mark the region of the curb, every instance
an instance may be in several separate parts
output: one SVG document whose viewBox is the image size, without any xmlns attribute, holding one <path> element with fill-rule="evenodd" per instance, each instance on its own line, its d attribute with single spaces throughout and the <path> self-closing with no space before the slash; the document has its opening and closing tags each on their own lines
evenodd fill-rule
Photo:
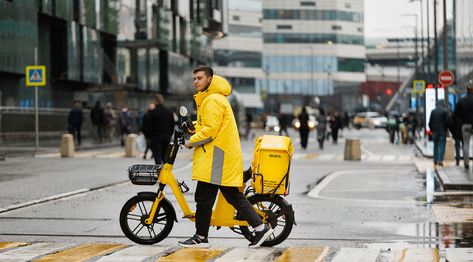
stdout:
<svg viewBox="0 0 473 262">
<path fill-rule="evenodd" d="M 444 168 L 435 168 L 435 172 L 439 180 L 444 191 L 449 190 L 473 190 L 473 184 L 464 184 L 452 182 L 445 172 Z"/>
</svg>

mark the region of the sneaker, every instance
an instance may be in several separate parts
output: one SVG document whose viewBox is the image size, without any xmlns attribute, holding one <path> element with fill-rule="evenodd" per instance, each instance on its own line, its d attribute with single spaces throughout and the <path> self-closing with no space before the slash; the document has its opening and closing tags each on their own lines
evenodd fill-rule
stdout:
<svg viewBox="0 0 473 262">
<path fill-rule="evenodd" d="M 443 167 L 443 162 L 438 162 L 438 166 L 439 166 Z"/>
<path fill-rule="evenodd" d="M 201 239 L 199 236 L 195 235 L 194 236 L 184 241 L 180 241 L 179 240 L 178 245 L 182 247 L 203 248 L 209 248 L 210 246 L 207 238 Z"/>
<path fill-rule="evenodd" d="M 261 246 L 261 245 L 274 231 L 273 229 L 267 226 L 265 226 L 265 229 L 261 231 L 256 232 L 255 236 L 253 240 L 249 245 L 250 248 L 255 248 Z"/>
<path fill-rule="evenodd" d="M 469 165 L 466 165 L 464 166 L 465 170 L 469 170 Z"/>
</svg>

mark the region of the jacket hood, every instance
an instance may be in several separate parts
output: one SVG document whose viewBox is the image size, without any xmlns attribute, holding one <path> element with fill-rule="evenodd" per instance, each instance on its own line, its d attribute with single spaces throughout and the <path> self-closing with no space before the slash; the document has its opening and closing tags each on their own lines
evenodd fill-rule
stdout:
<svg viewBox="0 0 473 262">
<path fill-rule="evenodd" d="M 444 108 L 445 106 L 444 100 L 439 100 L 438 102 L 437 100 L 436 107 L 437 108 Z"/>
<path fill-rule="evenodd" d="M 207 95 L 215 93 L 221 94 L 225 96 L 229 96 L 232 92 L 232 88 L 228 80 L 218 75 L 214 74 L 210 85 L 204 92 L 208 94 Z"/>
</svg>

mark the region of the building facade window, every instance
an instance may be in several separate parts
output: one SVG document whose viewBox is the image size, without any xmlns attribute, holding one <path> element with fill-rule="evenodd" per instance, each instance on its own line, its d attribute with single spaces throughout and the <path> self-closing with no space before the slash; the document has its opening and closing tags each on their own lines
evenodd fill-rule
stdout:
<svg viewBox="0 0 473 262">
<path fill-rule="evenodd" d="M 313 1 L 301 1 L 300 4 L 302 6 L 316 6 L 316 3 Z"/>
<path fill-rule="evenodd" d="M 292 29 L 292 25 L 277 25 L 277 29 L 287 29 L 285 30 L 289 29 Z"/>
<path fill-rule="evenodd" d="M 218 66 L 233 67 L 246 67 L 261 68 L 262 54 L 261 52 L 250 51 L 229 50 L 214 50 L 213 55 L 214 53 L 214 64 Z"/>
<path fill-rule="evenodd" d="M 296 33 L 264 33 L 264 42 L 267 43 L 326 43 L 330 42 L 334 44 L 340 44 L 363 45 L 364 43 L 364 36 L 333 34 L 318 34 Z"/>
<path fill-rule="evenodd" d="M 346 21 L 350 22 L 363 23 L 363 14 L 358 12 L 343 11 L 337 10 L 315 10 L 297 9 L 293 10 L 285 9 L 263 9 L 263 19 L 286 20 L 319 20 Z"/>
</svg>

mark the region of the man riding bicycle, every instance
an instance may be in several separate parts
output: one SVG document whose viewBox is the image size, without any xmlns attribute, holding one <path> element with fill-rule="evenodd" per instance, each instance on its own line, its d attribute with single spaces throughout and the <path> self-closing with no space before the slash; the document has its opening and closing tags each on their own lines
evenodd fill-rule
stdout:
<svg viewBox="0 0 473 262">
<path fill-rule="evenodd" d="M 248 247 L 252 248 L 260 246 L 273 232 L 271 228 L 265 225 L 244 194 L 238 190 L 243 184 L 243 163 L 239 135 L 232 109 L 226 97 L 231 94 L 232 89 L 230 83 L 222 77 L 213 74 L 212 68 L 205 66 L 199 66 L 193 70 L 194 85 L 197 93 L 194 97 L 197 108 L 197 120 L 195 132 L 186 144 L 186 148 L 194 148 L 192 174 L 192 179 L 198 181 L 195 193 L 196 209 L 195 217 L 196 231 L 195 235 L 187 240 L 178 242 L 181 247 L 209 247 L 208 234 L 213 206 L 220 189 L 227 202 L 231 204 L 256 231 L 255 237 Z"/>
</svg>

